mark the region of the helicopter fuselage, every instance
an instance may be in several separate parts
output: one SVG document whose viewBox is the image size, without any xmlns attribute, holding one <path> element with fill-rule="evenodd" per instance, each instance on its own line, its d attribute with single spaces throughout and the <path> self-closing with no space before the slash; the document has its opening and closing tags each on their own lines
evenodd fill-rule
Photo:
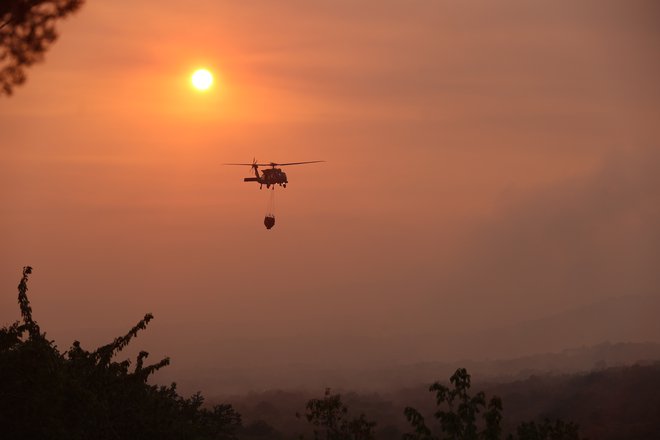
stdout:
<svg viewBox="0 0 660 440">
<path fill-rule="evenodd" d="M 268 189 L 272 186 L 279 185 L 285 187 L 288 182 L 287 178 L 286 173 L 279 168 L 272 167 L 272 168 L 262 170 L 261 176 L 256 168 L 254 169 L 255 177 L 250 177 L 244 178 L 244 182 L 252 182 L 254 181 L 260 183 L 260 189 L 264 184 Z"/>
</svg>

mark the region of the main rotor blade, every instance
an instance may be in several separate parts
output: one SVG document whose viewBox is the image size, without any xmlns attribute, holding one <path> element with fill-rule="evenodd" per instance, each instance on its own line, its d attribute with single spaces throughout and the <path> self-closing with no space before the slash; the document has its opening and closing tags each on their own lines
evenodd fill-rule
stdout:
<svg viewBox="0 0 660 440">
<path fill-rule="evenodd" d="M 247 166 L 270 166 L 271 164 L 250 163 L 249 163 L 223 163 L 223 165 L 230 165 Z"/>
<path fill-rule="evenodd" d="M 308 164 L 315 163 L 326 162 L 323 160 L 319 160 L 315 161 L 296 162 L 292 163 L 274 163 L 268 164 L 271 166 L 287 166 L 291 165 Z"/>
<path fill-rule="evenodd" d="M 324 160 L 319 160 L 315 161 L 296 162 L 290 163 L 273 163 L 275 162 L 265 163 L 225 163 L 222 165 L 227 165 L 248 166 L 261 166 L 263 167 L 268 166 L 272 167 L 279 166 L 285 166 L 294 165 L 307 164 L 325 162 Z"/>
</svg>

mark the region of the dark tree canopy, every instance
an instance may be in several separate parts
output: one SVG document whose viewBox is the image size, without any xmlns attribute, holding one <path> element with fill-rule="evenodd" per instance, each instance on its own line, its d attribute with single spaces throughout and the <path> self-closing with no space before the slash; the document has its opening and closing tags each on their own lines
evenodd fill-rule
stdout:
<svg viewBox="0 0 660 440">
<path fill-rule="evenodd" d="M 503 406 L 501 399 L 496 396 L 487 401 L 484 391 L 470 395 L 471 377 L 464 368 L 459 368 L 450 378 L 451 387 L 435 382 L 428 390 L 435 393 L 437 410 L 433 415 L 439 423 L 439 432 L 434 434 L 432 429 L 427 426 L 425 419 L 419 411 L 411 407 L 405 408 L 404 413 L 414 431 L 404 435 L 404 440 L 500 440 L 504 438 L 501 426 Z M 547 419 L 541 423 L 531 422 L 525 422 L 518 426 L 516 436 L 512 434 L 507 436 L 505 440 L 580 440 L 579 426 L 572 422 L 565 422 L 561 420 L 551 421 Z"/>
<path fill-rule="evenodd" d="M 61 353 L 41 330 L 32 316 L 32 311 L 27 295 L 27 281 L 32 269 L 25 266 L 18 288 L 18 299 L 22 320 L 0 329 L 0 434 L 3 439 L 53 439 L 80 440 L 87 439 L 110 440 L 122 439 L 205 440 L 229 440 L 237 438 L 235 434 L 241 423 L 240 415 L 229 405 L 223 404 L 204 409 L 202 396 L 198 393 L 189 398 L 180 397 L 174 384 L 167 386 L 149 385 L 147 379 L 156 371 L 169 364 L 169 357 L 149 365 L 144 363 L 149 353 L 141 351 L 134 364 L 130 360 L 118 361 L 113 360 L 154 318 L 149 313 L 124 335 L 94 350 L 84 350 L 76 340 L 68 351 Z"/>
<path fill-rule="evenodd" d="M 56 22 L 79 9 L 85 0 L 0 0 L 0 94 L 11 95 L 14 87 L 25 82 L 26 78 L 25 69 L 33 64 L 42 60 L 45 53 L 57 37 Z"/>
<path fill-rule="evenodd" d="M 349 418 L 348 413 L 348 408 L 341 400 L 341 394 L 332 395 L 328 387 L 322 399 L 313 399 L 307 402 L 305 417 L 310 424 L 314 426 L 314 440 L 374 440 L 374 430 L 375 422 L 367 420 L 363 413 L 359 417 Z"/>
<path fill-rule="evenodd" d="M 468 393 L 471 386 L 471 378 L 466 369 L 460 368 L 449 378 L 453 388 L 448 387 L 436 382 L 429 388 L 429 392 L 435 392 L 438 409 L 433 416 L 440 422 L 442 435 L 434 436 L 431 430 L 426 424 L 424 418 L 415 408 L 407 407 L 403 412 L 415 431 L 404 435 L 404 440 L 435 440 L 439 439 L 458 440 L 500 440 L 502 432 L 500 425 L 502 418 L 502 400 L 498 397 L 494 397 L 487 402 L 484 392 L 479 392 L 472 396 Z M 481 412 L 483 423 L 479 426 L 478 416 Z"/>
</svg>

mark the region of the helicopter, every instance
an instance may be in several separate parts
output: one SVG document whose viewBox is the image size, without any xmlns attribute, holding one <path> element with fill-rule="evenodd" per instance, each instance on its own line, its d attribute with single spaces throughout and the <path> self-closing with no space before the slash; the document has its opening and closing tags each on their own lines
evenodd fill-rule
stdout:
<svg viewBox="0 0 660 440">
<path fill-rule="evenodd" d="M 255 177 L 248 177 L 244 178 L 244 182 L 258 182 L 261 190 L 264 184 L 268 189 L 272 186 L 274 190 L 276 184 L 286 189 L 288 181 L 286 174 L 279 167 L 285 166 L 307 164 L 324 162 L 323 160 L 286 163 L 277 163 L 273 162 L 267 163 L 258 163 L 254 158 L 252 163 L 227 163 L 223 165 L 229 165 L 250 166 L 254 172 Z M 269 167 L 261 171 L 261 176 L 259 173 L 258 166 Z"/>
</svg>

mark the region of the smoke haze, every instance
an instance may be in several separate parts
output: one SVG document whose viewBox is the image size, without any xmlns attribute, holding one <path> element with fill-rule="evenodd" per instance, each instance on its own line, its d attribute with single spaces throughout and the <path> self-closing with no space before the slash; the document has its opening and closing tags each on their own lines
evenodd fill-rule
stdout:
<svg viewBox="0 0 660 440">
<path fill-rule="evenodd" d="M 464 2 L 334 1 L 219 4 L 215 2 L 144 1 L 137 5 L 101 0 L 89 3 L 61 28 L 61 38 L 11 99 L 0 100 L 0 232 L 0 324 L 18 319 L 14 290 L 24 264 L 35 267 L 29 290 L 36 319 L 62 349 L 77 338 L 88 347 L 100 344 L 128 329 L 147 311 L 157 317 L 135 346 L 173 359 L 173 371 L 244 371 L 243 386 L 268 386 L 259 376 L 271 366 L 317 365 L 329 370 L 433 361 L 513 357 L 605 342 L 660 342 L 658 323 L 660 224 L 660 81 L 660 7 L 653 1 Z M 249 168 L 223 167 L 224 162 L 248 162 L 254 157 L 261 161 L 327 160 L 322 164 L 288 168 L 289 187 L 276 190 L 276 227 L 268 232 L 261 226 L 268 194 L 243 181 Z M 190 90 L 187 76 L 201 64 L 217 72 L 218 88 L 205 96 Z"/>
</svg>

